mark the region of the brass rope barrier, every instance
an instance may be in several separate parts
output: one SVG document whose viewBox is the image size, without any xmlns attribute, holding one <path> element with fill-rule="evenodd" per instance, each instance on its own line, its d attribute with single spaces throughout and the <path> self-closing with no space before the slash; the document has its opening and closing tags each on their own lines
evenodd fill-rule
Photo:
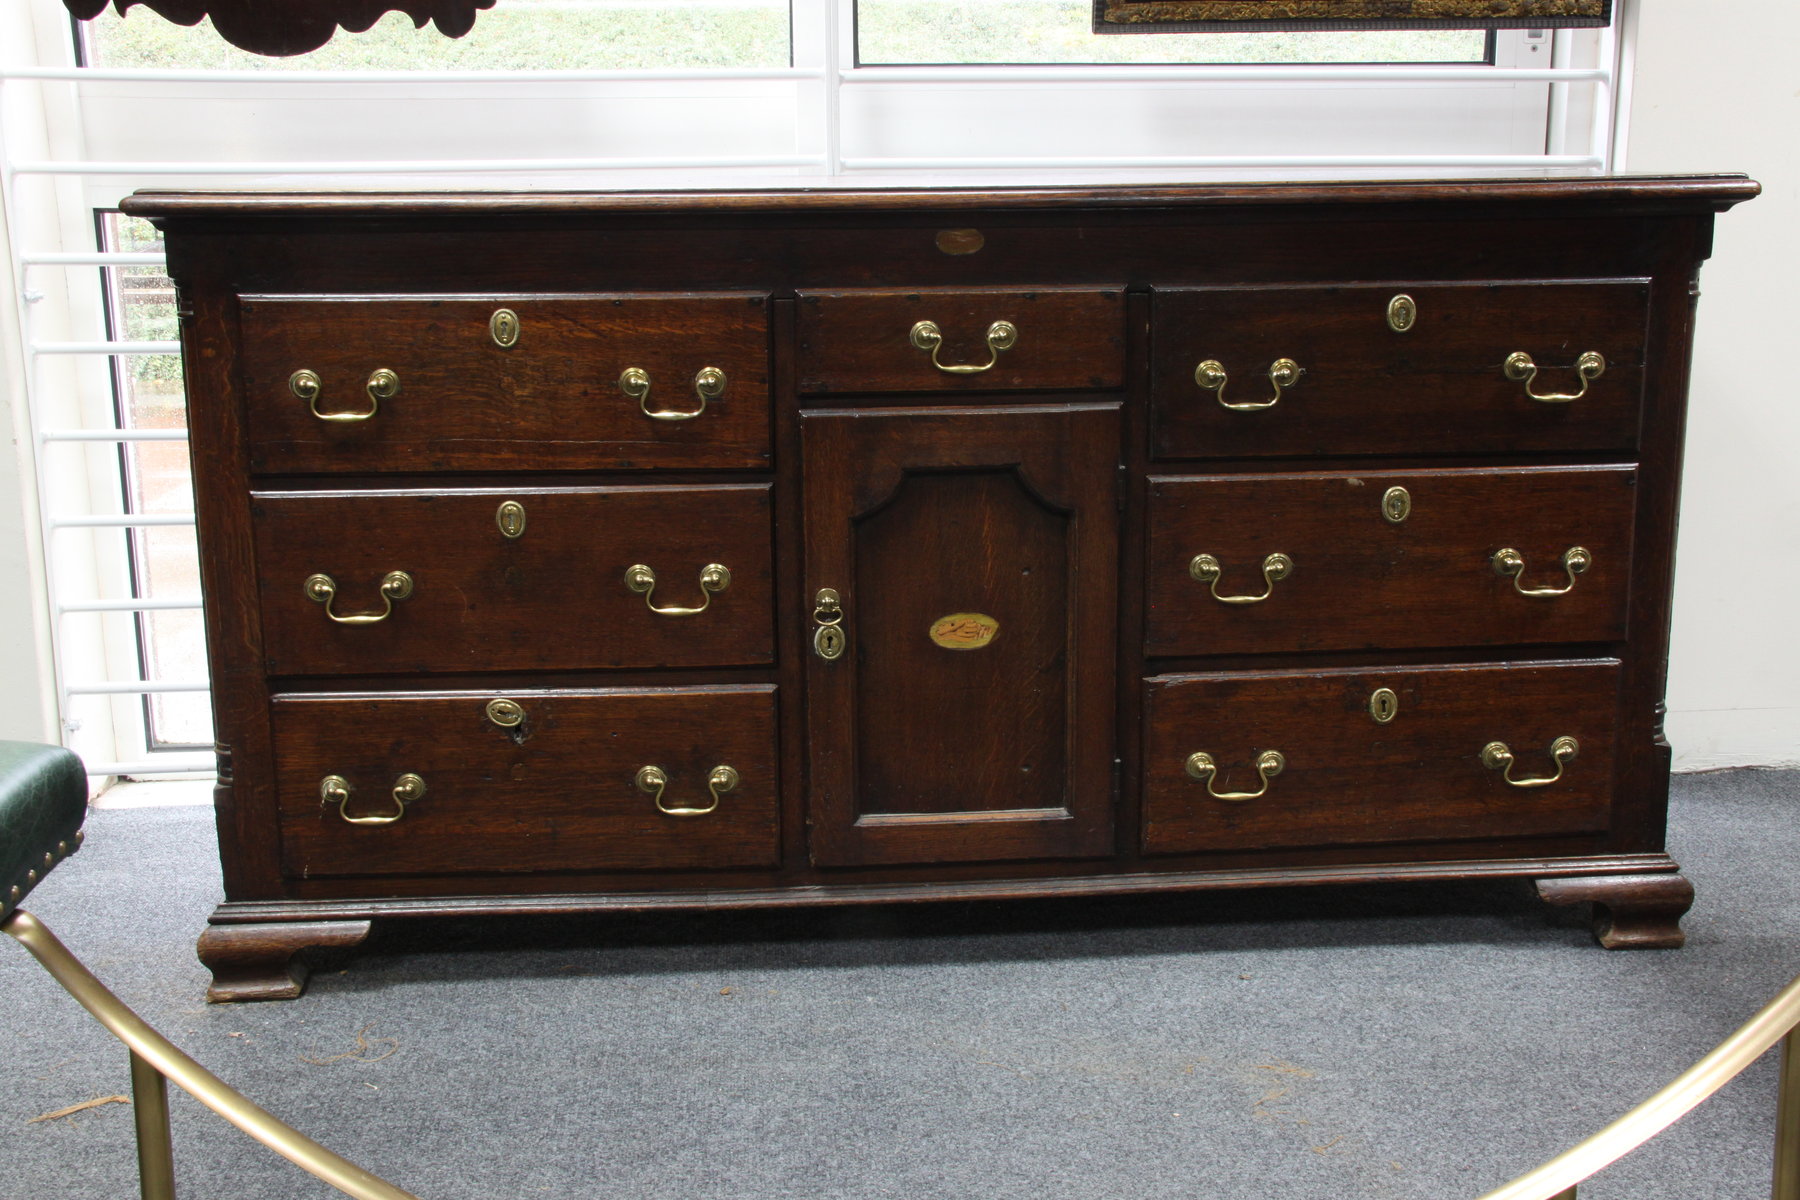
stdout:
<svg viewBox="0 0 1800 1200">
<path fill-rule="evenodd" d="M 1746 1023 L 1668 1085 L 1611 1124 L 1544 1164 L 1483 1196 L 1478 1200 L 1575 1200 L 1576 1185 L 1665 1130 L 1749 1066 L 1778 1041 L 1782 1042 L 1781 1069 L 1777 1108 L 1772 1200 L 1800 1200 L 1800 1062 L 1796 1062 L 1796 1024 L 1800 1024 L 1800 978 L 1796 978 Z"/>
<path fill-rule="evenodd" d="M 231 1088 L 157 1033 L 112 993 L 32 914 L 18 909 L 0 927 L 26 947 L 55 979 L 130 1050 L 145 1200 L 174 1200 L 164 1080 L 171 1080 L 249 1136 L 356 1200 L 418 1200 L 297 1132 Z M 1666 1130 L 1780 1042 L 1781 1048 L 1771 1200 L 1800 1200 L 1800 1031 L 1800 980 L 1799 976 L 1736 1031 L 1670 1083 L 1601 1131 L 1477 1200 L 1575 1200 L 1579 1184 Z"/>
<path fill-rule="evenodd" d="M 412 1195 L 386 1182 L 299 1133 L 235 1091 L 159 1034 L 104 986 L 35 916 L 17 909 L 0 927 L 22 944 L 69 993 L 130 1050 L 145 1200 L 174 1200 L 166 1104 L 156 1104 L 163 1080 L 171 1080 L 246 1134 L 318 1178 L 358 1200 L 418 1200 Z"/>
</svg>

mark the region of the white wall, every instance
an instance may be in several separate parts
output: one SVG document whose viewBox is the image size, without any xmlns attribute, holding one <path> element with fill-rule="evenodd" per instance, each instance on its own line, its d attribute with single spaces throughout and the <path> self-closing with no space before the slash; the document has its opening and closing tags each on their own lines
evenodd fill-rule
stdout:
<svg viewBox="0 0 1800 1200">
<path fill-rule="evenodd" d="M 20 299 L 12 285 L 10 263 L 0 253 L 0 739 L 57 741 L 49 652 L 46 599 L 37 536 L 36 488 L 24 404 L 24 357 L 18 339 Z M 36 36 L 23 6 L 0 3 L 0 43 L 22 49 Z M 0 210 L 0 247 L 9 244 L 5 212 Z M 0 143 L 7 137 L 7 130 L 0 127 Z"/>
<path fill-rule="evenodd" d="M 1789 0 L 1748 0 L 1702 5 L 1675 0 L 1636 0 L 1639 22 L 1626 163 L 1629 173 L 1742 171 L 1763 183 L 1764 195 L 1717 219 L 1714 256 L 1702 272 L 1679 546 L 1667 728 L 1678 771 L 1740 765 L 1800 765 L 1800 454 L 1800 374 L 1794 367 L 1800 304 L 1800 113 L 1800 6 Z"/>
</svg>

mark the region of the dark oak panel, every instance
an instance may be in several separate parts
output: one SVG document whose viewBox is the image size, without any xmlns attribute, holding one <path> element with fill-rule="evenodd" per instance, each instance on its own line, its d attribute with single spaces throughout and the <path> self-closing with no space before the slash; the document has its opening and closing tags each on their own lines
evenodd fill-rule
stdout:
<svg viewBox="0 0 1800 1200">
<path fill-rule="evenodd" d="M 1350 285 L 1156 289 L 1153 323 L 1153 444 L 1156 457 L 1172 458 L 1419 453 L 1486 453 L 1527 450 L 1627 450 L 1636 444 L 1649 299 L 1646 280 L 1459 284 L 1412 282 Z M 1529 355 L 1538 372 L 1528 385 L 1539 395 L 1572 395 L 1583 389 L 1576 362 L 1588 350 L 1602 355 L 1604 368 L 1577 401 L 1546 403 L 1529 398 L 1526 381 L 1508 379 L 1503 366 L 1514 351 Z M 1276 396 L 1268 372 L 1282 358 L 1297 364 L 1298 376 L 1271 408 L 1238 411 L 1222 404 L 1263 403 Z M 1196 383 L 1196 367 L 1217 361 L 1227 377 L 1221 390 Z M 1399 332 L 1389 323 L 1389 307 L 1402 295 L 1412 303 Z"/>
<path fill-rule="evenodd" d="M 1164 676 L 1145 680 L 1144 850 L 1152 854 L 1205 850 L 1556 835 L 1605 828 L 1614 787 L 1614 733 L 1621 675 L 1616 659 L 1591 663 Z M 1516 787 L 1482 763 L 1482 749 L 1500 740 L 1513 752 L 1512 778 L 1522 781 L 1546 779 L 1556 772 L 1548 749 L 1562 736 L 1576 739 L 1577 753 L 1552 785 Z M 1384 725 L 1371 715 L 1371 697 L 1383 687 L 1394 694 L 1393 714 Z M 1196 752 L 1209 753 L 1217 767 L 1210 780 L 1189 774 L 1188 760 Z M 1256 767 L 1258 756 L 1269 750 L 1282 754 L 1286 764 L 1265 780 Z M 1220 800 L 1215 795 L 1254 795 L 1256 799 Z"/>
<path fill-rule="evenodd" d="M 1123 292 L 1101 291 L 1047 288 L 1027 290 L 803 292 L 799 298 L 797 383 L 802 393 L 899 393 L 1073 389 L 1108 390 L 1121 386 L 1123 367 Z M 911 340 L 914 326 L 930 321 L 942 336 L 934 355 Z M 997 322 L 1011 323 L 1017 339 L 1005 348 L 990 343 L 990 331 Z M 942 367 L 985 367 L 974 372 L 946 371 Z"/>
<path fill-rule="evenodd" d="M 756 665 L 773 661 L 770 489 L 765 483 L 698 487 L 626 487 L 255 493 L 252 506 L 267 671 L 273 674 L 380 674 L 499 670 Z M 329 576 L 339 589 L 330 611 L 339 616 L 382 613 L 381 581 L 396 569 L 412 576 L 412 594 L 394 602 L 388 618 L 371 624 L 336 624 L 304 586 L 316 572 Z M 517 539 L 501 532 L 496 513 L 507 501 L 523 505 L 526 525 Z M 652 567 L 657 581 L 647 599 L 627 586 L 626 572 L 638 563 Z M 730 569 L 729 586 L 711 595 L 701 586 L 701 571 L 715 562 Z M 691 615 L 658 615 L 646 600 L 662 608 L 706 608 Z"/>
<path fill-rule="evenodd" d="M 813 859 L 822 865 L 1069 856 L 1102 852 L 1110 830 L 1116 541 L 1117 406 L 1061 408 L 826 412 L 803 415 L 808 592 L 831 587 L 841 595 L 846 651 L 834 661 L 813 653 L 808 664 Z"/>
<path fill-rule="evenodd" d="M 1146 652 L 1153 656 L 1617 641 L 1626 635 L 1637 469 L 1621 466 L 1207 476 L 1154 476 L 1149 480 Z M 1404 488 L 1410 512 L 1397 524 L 1384 515 L 1383 498 L 1391 488 Z M 1215 584 L 1193 578 L 1191 561 L 1204 552 L 1222 568 Z M 1285 554 L 1292 564 L 1287 576 L 1266 584 L 1261 567 L 1273 553 Z M 1517 577 L 1498 574 L 1493 556 L 1510 547 L 1525 561 Z M 1571 547 L 1587 550 L 1590 564 L 1571 581 L 1561 561 Z M 1221 599 L 1264 594 L 1257 603 L 1223 603 Z M 1562 596 L 1529 596 L 1520 592 L 1566 589 Z"/>
<path fill-rule="evenodd" d="M 602 867 L 628 870 L 773 866 L 778 859 L 777 774 L 773 686 L 577 691 L 529 691 L 420 695 L 402 693 L 274 699 L 275 769 L 280 799 L 284 870 L 294 876 L 515 873 Z M 390 824 L 358 825 L 344 819 L 338 802 L 322 803 L 321 780 L 338 775 L 352 790 L 342 811 L 359 818 L 392 816 L 398 810 L 390 792 L 404 772 L 423 779 L 424 791 Z M 736 786 L 720 792 L 716 808 L 702 815 L 666 815 L 636 782 L 641 767 L 660 766 L 667 779 L 662 801 L 666 809 L 706 808 L 712 801 L 708 775 L 722 764 L 737 771 Z M 512 700 L 522 712 L 521 722 L 507 729 L 487 715 L 494 698 Z"/>
<path fill-rule="evenodd" d="M 764 295 L 494 295 L 486 296 L 242 296 L 240 303 L 244 354 L 243 383 L 253 470 L 272 473 L 472 470 L 766 467 L 770 457 L 767 303 Z M 367 382 L 381 369 L 393 371 L 399 390 L 371 405 Z M 708 367 L 724 373 L 722 389 L 702 406 L 695 380 Z M 318 376 L 317 401 L 298 397 L 289 380 L 300 369 Z M 619 382 L 629 367 L 645 371 L 650 385 L 646 396 L 628 395 Z M 500 309 L 514 314 L 510 346 L 497 344 L 492 325 Z M 329 416 L 375 412 L 368 420 L 321 420 L 313 408 Z M 689 420 L 666 420 L 645 415 L 650 412 L 700 413 Z"/>
</svg>

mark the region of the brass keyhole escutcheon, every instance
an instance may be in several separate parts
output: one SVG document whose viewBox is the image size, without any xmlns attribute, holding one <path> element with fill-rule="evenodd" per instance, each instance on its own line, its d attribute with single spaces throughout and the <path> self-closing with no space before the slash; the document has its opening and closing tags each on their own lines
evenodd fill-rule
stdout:
<svg viewBox="0 0 1800 1200">
<path fill-rule="evenodd" d="M 516 345 L 521 333 L 521 324 L 517 314 L 512 310 L 502 307 L 493 313 L 489 322 L 489 333 L 495 345 L 503 349 L 509 349 Z"/>
<path fill-rule="evenodd" d="M 1391 330 L 1398 333 L 1408 332 L 1414 325 L 1417 318 L 1417 304 L 1411 296 L 1406 294 L 1397 294 L 1389 302 L 1386 315 L 1387 323 Z"/>
<path fill-rule="evenodd" d="M 814 637 L 814 651 L 823 660 L 834 661 L 842 656 L 847 644 L 847 637 L 842 629 L 835 625 L 823 625 L 816 629 Z"/>
<path fill-rule="evenodd" d="M 518 702 L 503 698 L 496 698 L 488 702 L 485 709 L 485 716 L 495 725 L 504 729 L 512 729 L 522 724 L 525 718 L 525 710 Z"/>
<path fill-rule="evenodd" d="M 1396 693 L 1390 688 L 1382 687 L 1373 692 L 1369 701 L 1368 710 L 1373 720 L 1378 724 L 1389 724 L 1398 714 L 1398 699 Z"/>
<path fill-rule="evenodd" d="M 516 539 L 523 535 L 526 525 L 526 511 L 521 502 L 509 500 L 499 506 L 496 513 L 496 523 L 503 535 L 509 539 Z"/>
<path fill-rule="evenodd" d="M 1410 514 L 1413 503 L 1407 488 L 1396 486 L 1386 490 L 1381 501 L 1382 516 L 1391 524 L 1402 524 Z"/>
<path fill-rule="evenodd" d="M 816 593 L 813 617 L 816 626 L 813 641 L 814 653 L 824 661 L 835 661 L 843 655 L 847 646 L 847 635 L 842 626 L 844 615 L 839 594 L 832 588 L 822 588 Z"/>
</svg>

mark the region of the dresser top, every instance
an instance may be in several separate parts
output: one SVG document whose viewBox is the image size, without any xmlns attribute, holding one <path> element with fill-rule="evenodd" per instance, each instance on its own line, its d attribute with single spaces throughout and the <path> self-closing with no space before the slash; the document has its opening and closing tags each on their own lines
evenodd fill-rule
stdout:
<svg viewBox="0 0 1800 1200">
<path fill-rule="evenodd" d="M 1058 209 L 1131 210 L 1266 206 L 1457 205 L 1506 203 L 1594 204 L 1648 211 L 1723 211 L 1760 193 L 1760 185 L 1740 174 L 1550 179 L 1393 181 L 1306 183 L 1236 183 L 1087 187 L 638 191 L 208 191 L 146 190 L 126 198 L 120 207 L 129 215 L 150 218 L 393 216 L 442 218 L 463 215 L 656 215 L 935 212 Z"/>
</svg>

